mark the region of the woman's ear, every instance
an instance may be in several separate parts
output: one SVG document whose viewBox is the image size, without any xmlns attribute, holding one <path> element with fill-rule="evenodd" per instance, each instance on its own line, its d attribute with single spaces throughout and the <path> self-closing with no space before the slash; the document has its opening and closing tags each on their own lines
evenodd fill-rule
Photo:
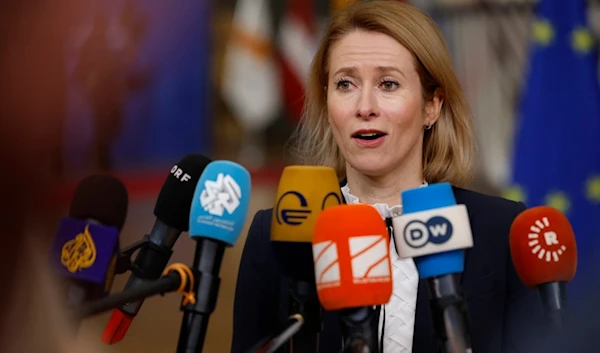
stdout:
<svg viewBox="0 0 600 353">
<path fill-rule="evenodd" d="M 431 126 L 436 123 L 440 115 L 444 100 L 441 88 L 437 88 L 435 91 L 431 100 L 425 102 L 425 126 Z"/>
</svg>

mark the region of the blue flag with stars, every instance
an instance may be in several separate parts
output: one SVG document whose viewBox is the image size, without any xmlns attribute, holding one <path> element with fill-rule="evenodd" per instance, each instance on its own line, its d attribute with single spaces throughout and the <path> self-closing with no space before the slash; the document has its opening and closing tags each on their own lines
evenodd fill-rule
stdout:
<svg viewBox="0 0 600 353">
<path fill-rule="evenodd" d="M 529 206 L 548 205 L 561 211 L 569 218 L 576 237 L 578 256 L 577 274 L 569 286 L 569 296 L 581 294 L 590 284 L 589 274 L 599 270 L 600 240 L 600 86 L 598 80 L 596 43 L 587 26 L 585 0 L 542 0 L 538 4 L 531 32 L 530 57 L 521 104 L 519 108 L 513 160 L 512 187 L 507 190 L 507 197 L 523 201 Z"/>
</svg>

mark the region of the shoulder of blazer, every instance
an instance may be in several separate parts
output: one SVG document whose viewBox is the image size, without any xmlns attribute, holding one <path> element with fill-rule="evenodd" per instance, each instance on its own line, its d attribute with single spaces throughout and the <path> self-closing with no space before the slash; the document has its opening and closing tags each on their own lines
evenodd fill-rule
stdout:
<svg viewBox="0 0 600 353">
<path fill-rule="evenodd" d="M 499 197 L 487 195 L 477 192 L 461 188 L 453 187 L 457 204 L 464 204 L 467 208 L 468 215 L 475 242 L 498 249 L 504 248 L 508 249 L 508 238 L 512 224 L 517 215 L 526 209 L 524 204 Z"/>
<path fill-rule="evenodd" d="M 466 205 L 470 215 L 486 214 L 486 217 L 499 218 L 514 218 L 527 207 L 523 203 L 510 200 L 501 197 L 488 195 L 470 190 L 453 186 L 453 189 L 457 204 L 462 204 Z"/>
</svg>

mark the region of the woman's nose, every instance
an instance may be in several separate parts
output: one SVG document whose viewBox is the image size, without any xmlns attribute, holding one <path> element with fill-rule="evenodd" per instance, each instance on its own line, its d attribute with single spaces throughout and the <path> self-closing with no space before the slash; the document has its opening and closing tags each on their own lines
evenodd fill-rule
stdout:
<svg viewBox="0 0 600 353">
<path fill-rule="evenodd" d="M 374 118 L 379 116 L 379 110 L 377 106 L 377 101 L 372 89 L 367 88 L 362 90 L 358 102 L 356 112 L 356 117 L 360 119 L 369 119 Z"/>
</svg>

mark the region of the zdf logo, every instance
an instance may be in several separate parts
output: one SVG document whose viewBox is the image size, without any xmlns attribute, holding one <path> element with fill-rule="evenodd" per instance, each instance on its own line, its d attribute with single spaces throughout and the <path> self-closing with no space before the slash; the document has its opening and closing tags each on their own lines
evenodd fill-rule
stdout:
<svg viewBox="0 0 600 353">
<path fill-rule="evenodd" d="M 436 244 L 442 244 L 448 241 L 451 237 L 453 233 L 453 227 L 451 222 L 447 218 L 440 216 L 435 216 L 430 218 L 426 223 L 418 220 L 413 220 L 406 225 L 404 229 L 404 239 L 409 246 L 416 249 L 424 246 L 429 242 Z"/>
</svg>

